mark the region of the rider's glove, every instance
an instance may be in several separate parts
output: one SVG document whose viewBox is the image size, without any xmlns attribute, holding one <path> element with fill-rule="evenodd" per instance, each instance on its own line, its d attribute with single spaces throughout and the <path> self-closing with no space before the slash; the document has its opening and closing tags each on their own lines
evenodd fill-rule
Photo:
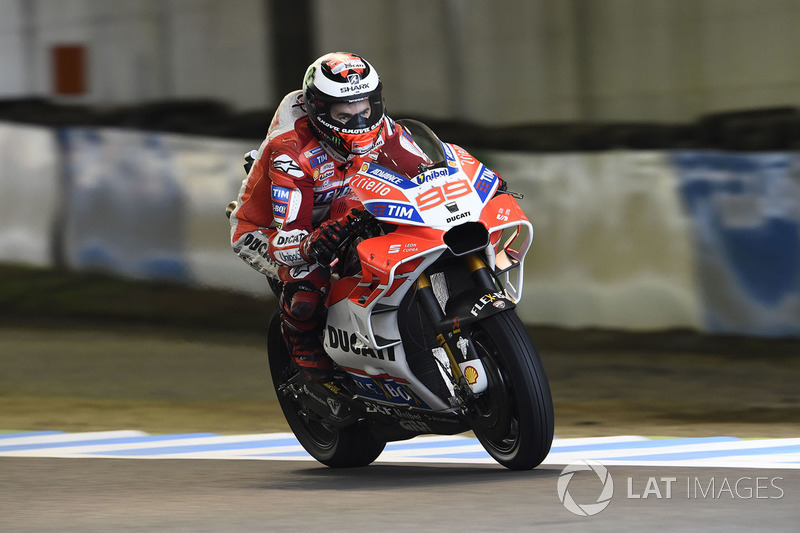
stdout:
<svg viewBox="0 0 800 533">
<path fill-rule="evenodd" d="M 311 263 L 315 262 L 325 266 L 329 266 L 334 258 L 344 236 L 344 232 L 342 226 L 336 221 L 328 221 L 325 222 L 314 230 L 304 238 L 300 245 L 299 249 L 302 257 L 307 261 Z"/>
<path fill-rule="evenodd" d="M 310 262 L 315 262 L 325 266 L 330 266 L 340 248 L 357 235 L 361 234 L 374 235 L 379 226 L 377 220 L 367 212 L 353 209 L 346 219 L 343 225 L 336 221 L 330 220 L 325 222 L 304 238 L 300 246 L 300 252 L 304 259 Z"/>
<path fill-rule="evenodd" d="M 380 233 L 380 225 L 378 220 L 370 213 L 366 211 L 353 208 L 347 218 L 348 224 L 352 227 L 351 232 L 353 235 L 360 234 L 366 238 L 375 236 Z"/>
</svg>

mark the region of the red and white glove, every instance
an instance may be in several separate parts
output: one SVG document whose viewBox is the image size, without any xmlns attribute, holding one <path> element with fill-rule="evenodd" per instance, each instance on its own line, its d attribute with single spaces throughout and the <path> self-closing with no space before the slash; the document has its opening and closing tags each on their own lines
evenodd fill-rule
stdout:
<svg viewBox="0 0 800 533">
<path fill-rule="evenodd" d="M 309 262 L 315 262 L 327 267 L 332 265 L 338 251 L 354 237 L 367 231 L 371 234 L 378 226 L 376 219 L 364 211 L 353 209 L 343 226 L 338 221 L 330 220 L 325 222 L 305 237 L 301 243 L 299 248 L 301 256 Z"/>
<path fill-rule="evenodd" d="M 299 249 L 301 256 L 310 263 L 318 263 L 324 266 L 330 266 L 345 236 L 344 228 L 336 221 L 329 220 L 325 222 L 306 236 L 301 243 Z"/>
</svg>

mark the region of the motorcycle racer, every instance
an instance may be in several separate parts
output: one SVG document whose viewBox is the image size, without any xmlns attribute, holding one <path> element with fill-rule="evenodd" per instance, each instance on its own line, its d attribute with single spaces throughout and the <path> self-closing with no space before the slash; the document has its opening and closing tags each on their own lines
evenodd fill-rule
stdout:
<svg viewBox="0 0 800 533">
<path fill-rule="evenodd" d="M 295 365 L 312 379 L 324 382 L 332 377 L 332 362 L 325 353 L 320 336 L 330 275 L 328 268 L 340 240 L 347 238 L 347 229 L 329 219 L 332 201 L 350 194 L 349 181 L 365 161 L 413 170 L 430 162 L 401 127 L 385 114 L 381 81 L 376 70 L 361 56 L 350 53 L 330 53 L 319 58 L 307 68 L 302 88 L 285 96 L 278 108 L 239 193 L 237 206 L 230 215 L 233 251 L 255 269 L 282 284 L 280 299 L 282 333 Z"/>
</svg>

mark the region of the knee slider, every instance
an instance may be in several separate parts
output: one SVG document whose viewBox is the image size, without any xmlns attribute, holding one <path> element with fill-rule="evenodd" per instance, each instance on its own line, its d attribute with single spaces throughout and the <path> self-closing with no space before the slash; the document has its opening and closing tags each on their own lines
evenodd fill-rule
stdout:
<svg viewBox="0 0 800 533">
<path fill-rule="evenodd" d="M 282 310 L 286 320 L 292 322 L 314 322 L 314 326 L 320 317 L 323 305 L 323 292 L 312 285 L 300 282 L 301 283 L 289 283 L 285 285 L 282 300 Z"/>
<path fill-rule="evenodd" d="M 288 307 L 288 311 L 291 316 L 297 320 L 306 321 L 312 320 L 317 314 L 317 310 L 320 298 L 320 294 L 304 291 L 298 291 L 293 296 Z"/>
</svg>

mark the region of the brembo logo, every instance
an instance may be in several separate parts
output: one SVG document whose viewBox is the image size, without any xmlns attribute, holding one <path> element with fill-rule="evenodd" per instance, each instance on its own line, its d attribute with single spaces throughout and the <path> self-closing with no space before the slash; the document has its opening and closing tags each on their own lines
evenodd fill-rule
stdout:
<svg viewBox="0 0 800 533">
<path fill-rule="evenodd" d="M 328 339 L 330 348 L 339 350 L 382 360 L 395 361 L 395 354 L 394 347 L 390 347 L 385 350 L 374 350 L 365 346 L 360 348 L 356 346 L 358 339 L 355 334 L 330 326 L 328 326 Z"/>
</svg>

